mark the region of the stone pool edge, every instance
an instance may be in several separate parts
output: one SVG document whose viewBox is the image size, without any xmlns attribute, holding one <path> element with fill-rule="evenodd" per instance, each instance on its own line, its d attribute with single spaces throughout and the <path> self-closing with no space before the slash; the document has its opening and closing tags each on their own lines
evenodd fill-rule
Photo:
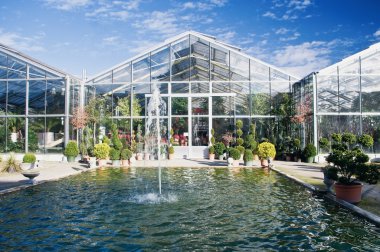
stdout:
<svg viewBox="0 0 380 252">
<path fill-rule="evenodd" d="M 311 191 L 319 194 L 330 201 L 334 202 L 334 203 L 343 207 L 351 211 L 358 216 L 364 218 L 373 224 L 379 227 L 380 227 L 380 216 L 377 215 L 370 212 L 359 207 L 349 203 L 343 200 L 337 199 L 333 194 L 329 193 L 326 191 L 321 190 L 314 186 L 304 182 L 296 177 L 295 177 L 277 169 L 273 166 L 271 169 L 280 174 L 290 179 L 303 186 L 309 190 Z"/>
</svg>

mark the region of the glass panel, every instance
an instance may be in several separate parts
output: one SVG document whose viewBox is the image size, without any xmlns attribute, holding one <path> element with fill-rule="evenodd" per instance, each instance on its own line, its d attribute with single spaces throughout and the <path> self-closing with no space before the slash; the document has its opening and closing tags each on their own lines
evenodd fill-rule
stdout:
<svg viewBox="0 0 380 252">
<path fill-rule="evenodd" d="M 193 117 L 192 120 L 192 145 L 195 146 L 208 146 L 208 118 L 206 117 Z"/>
<path fill-rule="evenodd" d="M 38 68 L 34 66 L 31 66 L 30 64 L 29 69 L 29 78 L 45 78 L 46 75 L 44 70 Z"/>
<path fill-rule="evenodd" d="M 339 117 L 339 129 L 341 133 L 348 132 L 358 135 L 360 134 L 360 116 L 350 115 L 342 115 L 340 116 Z"/>
<path fill-rule="evenodd" d="M 214 136 L 216 140 L 216 142 L 223 142 L 223 136 L 226 135 L 232 135 L 233 134 L 235 125 L 234 124 L 234 119 L 232 118 L 214 118 L 212 121 L 213 125 L 212 126 L 215 132 Z"/>
<path fill-rule="evenodd" d="M 208 115 L 208 98 L 204 97 L 193 97 L 191 98 L 192 110 L 192 115 Z"/>
<path fill-rule="evenodd" d="M 151 57 L 151 77 L 152 81 L 169 81 L 170 69 L 169 63 L 170 57 L 169 53 L 170 51 L 169 47 L 164 47 L 166 48 L 161 49 L 160 48 L 158 52 L 152 52 Z"/>
<path fill-rule="evenodd" d="M 24 118 L 16 117 L 18 118 L 12 117 L 8 117 L 7 119 L 8 127 L 8 131 L 9 136 L 8 140 L 7 151 L 12 152 L 16 152 L 20 153 L 21 152 L 25 152 L 25 138 L 24 140 L 25 132 L 25 120 Z"/>
<path fill-rule="evenodd" d="M 374 52 L 361 58 L 361 73 L 364 74 L 378 74 L 380 71 L 380 51 L 375 51 L 377 52 Z"/>
<path fill-rule="evenodd" d="M 188 144 L 188 117 L 172 117 L 172 127 L 174 134 L 174 136 L 173 134 L 174 141 L 173 145 L 177 146 L 181 145 L 183 146 L 187 146 Z"/>
<path fill-rule="evenodd" d="M 44 117 L 42 118 L 29 118 L 29 122 L 28 135 L 28 150 L 31 152 L 44 153 L 45 133 L 44 135 L 45 129 L 45 119 Z"/>
<path fill-rule="evenodd" d="M 145 119 L 133 119 L 133 132 L 135 136 L 136 148 L 136 153 L 142 153 L 144 149 L 144 140 L 143 136 L 145 135 L 145 126 L 144 128 L 145 123 Z"/>
<path fill-rule="evenodd" d="M 271 73 L 271 81 L 281 81 L 288 82 L 289 80 L 289 76 L 275 69 L 272 68 L 270 69 Z"/>
<path fill-rule="evenodd" d="M 115 106 L 114 112 L 115 116 L 130 116 L 131 107 L 130 92 L 130 86 L 126 86 L 128 87 L 121 88 L 114 92 L 113 95 L 114 100 L 115 98 L 115 102 L 116 108 Z"/>
<path fill-rule="evenodd" d="M 137 84 L 133 87 L 134 89 L 133 103 L 132 106 L 133 116 L 137 116 L 137 115 L 141 116 L 145 116 L 145 105 L 146 107 L 145 100 L 145 94 L 150 94 L 150 85 L 148 84 Z"/>
<path fill-rule="evenodd" d="M 70 87 L 70 114 L 72 114 L 74 109 L 75 108 L 79 106 L 79 101 L 80 97 L 79 94 L 80 90 L 80 86 L 76 84 L 72 83 Z M 103 89 L 107 88 L 108 87 L 112 85 L 97 85 L 96 88 L 100 87 L 98 88 L 101 90 L 96 89 L 96 93 L 98 96 L 98 91 L 104 91 Z M 102 87 L 101 89 L 99 88 Z M 103 94 L 105 93 L 100 93 Z"/>
<path fill-rule="evenodd" d="M 172 115 L 188 115 L 188 98 L 180 97 L 172 97 L 171 99 L 172 111 Z"/>
<path fill-rule="evenodd" d="M 6 104 L 7 88 L 7 82 L 5 81 L 0 81 L 0 113 L 5 113 L 6 109 Z"/>
<path fill-rule="evenodd" d="M 233 97 L 227 97 L 217 96 L 213 96 L 212 99 L 212 114 L 215 115 L 232 115 L 234 114 L 233 109 Z"/>
<path fill-rule="evenodd" d="M 339 78 L 339 100 L 340 112 L 359 112 L 360 110 L 360 99 L 359 95 L 360 91 L 360 86 L 359 84 L 360 80 L 358 76 L 348 76 L 340 75 Z"/>
<path fill-rule="evenodd" d="M 209 79 L 209 43 L 197 37 L 193 36 L 191 36 L 191 80 L 204 80 L 208 81 Z"/>
<path fill-rule="evenodd" d="M 130 119 L 126 119 L 122 118 L 124 119 L 114 119 L 114 121 L 117 125 L 119 130 L 119 136 L 122 141 L 123 142 L 125 138 L 126 140 L 126 142 L 130 147 L 131 143 L 131 124 L 131 120 Z"/>
<path fill-rule="evenodd" d="M 14 114 L 23 115 L 25 114 L 25 110 L 26 90 L 26 81 L 9 81 L 8 84 L 8 114 Z"/>
<path fill-rule="evenodd" d="M 229 51 L 216 45 L 212 44 L 211 45 L 211 80 L 219 80 L 226 81 L 230 80 L 229 65 Z"/>
<path fill-rule="evenodd" d="M 368 76 L 362 75 L 361 79 L 362 85 L 362 111 L 365 112 L 380 112 L 380 76 Z"/>
<path fill-rule="evenodd" d="M 234 96 L 235 102 L 235 114 L 238 115 L 250 115 L 249 106 L 250 108 L 250 103 L 249 99 L 250 93 L 249 83 L 233 83 L 231 92 L 236 94 L 235 98 Z"/>
<path fill-rule="evenodd" d="M 187 37 L 182 40 L 172 45 L 172 57 L 171 55 L 172 63 L 172 80 L 175 81 L 180 81 L 189 80 L 190 72 L 190 61 L 189 57 L 190 53 L 189 42 L 189 38 Z"/>
<path fill-rule="evenodd" d="M 251 80 L 258 81 L 269 81 L 269 67 L 264 65 L 261 63 L 251 60 L 250 59 L 250 64 Z"/>
<path fill-rule="evenodd" d="M 159 107 L 160 116 L 167 116 L 168 114 L 168 97 L 161 97 Z M 148 107 L 150 102 L 152 98 L 153 97 L 147 97 L 147 105 Z M 148 109 L 147 112 L 148 114 Z M 155 112 L 154 115 L 156 114 Z"/>
<path fill-rule="evenodd" d="M 11 57 L 8 57 L 8 78 L 11 79 L 25 79 L 26 77 L 26 65 L 25 63 Z"/>
<path fill-rule="evenodd" d="M 168 94 L 168 83 L 159 83 L 161 84 L 157 84 L 158 89 L 159 87 L 160 93 L 161 94 Z"/>
<path fill-rule="evenodd" d="M 354 59 L 350 59 L 350 61 L 344 60 L 339 66 L 339 73 L 340 75 L 351 74 L 359 74 L 359 59 L 358 57 Z"/>
<path fill-rule="evenodd" d="M 46 81 L 44 80 L 34 80 L 36 81 L 31 80 L 30 82 L 29 80 L 29 114 L 33 115 L 34 114 L 45 114 L 45 105 L 46 85 Z"/>
<path fill-rule="evenodd" d="M 217 83 L 212 83 L 212 92 L 215 93 L 230 93 L 231 91 L 231 83 L 227 82 L 215 82 Z"/>
<path fill-rule="evenodd" d="M 236 81 L 242 81 L 249 80 L 249 60 L 248 58 L 232 52 L 230 54 L 230 60 L 231 80 Z"/>
<path fill-rule="evenodd" d="M 274 143 L 276 142 L 273 135 L 274 128 L 275 124 L 274 122 L 274 118 L 253 118 L 251 122 L 256 124 L 256 139 L 259 141 L 264 138 L 269 139 L 270 142 Z"/>
<path fill-rule="evenodd" d="M 209 83 L 191 83 L 191 92 L 194 93 L 209 93 Z"/>
<path fill-rule="evenodd" d="M 332 75 L 330 76 L 318 76 L 317 81 L 317 100 L 318 106 L 317 108 L 319 112 L 337 112 L 338 110 L 338 87 L 337 76 Z"/>
<path fill-rule="evenodd" d="M 171 84 L 172 92 L 173 93 L 189 93 L 189 83 L 173 83 Z"/>
<path fill-rule="evenodd" d="M 269 83 L 262 83 L 258 82 L 260 83 L 252 83 L 252 89 L 251 87 L 252 93 L 252 106 L 251 110 L 253 115 L 270 115 L 271 103 L 269 87 Z"/>
<path fill-rule="evenodd" d="M 362 123 L 363 130 L 363 134 L 368 134 L 372 136 L 374 140 L 374 144 L 373 149 L 367 149 L 366 152 L 375 153 L 380 153 L 380 116 L 363 116 Z"/>
<path fill-rule="evenodd" d="M 124 65 L 113 70 L 113 81 L 114 83 L 125 82 L 131 82 L 131 66 L 129 62 L 128 64 Z"/>
<path fill-rule="evenodd" d="M 65 84 L 63 80 L 48 80 L 47 83 L 46 107 L 46 113 L 49 114 L 64 114 L 65 102 Z"/>
<path fill-rule="evenodd" d="M 136 82 L 149 82 L 150 80 L 150 60 L 149 55 L 146 55 L 138 59 L 133 62 L 133 81 Z"/>
<path fill-rule="evenodd" d="M 46 120 L 45 144 L 45 149 L 47 153 L 62 153 L 64 145 L 64 118 L 58 117 L 47 117 Z"/>
<path fill-rule="evenodd" d="M 103 83 L 108 84 L 112 83 L 112 71 L 110 71 L 106 73 L 101 76 L 96 78 L 93 82 L 94 84 L 98 84 Z"/>
</svg>

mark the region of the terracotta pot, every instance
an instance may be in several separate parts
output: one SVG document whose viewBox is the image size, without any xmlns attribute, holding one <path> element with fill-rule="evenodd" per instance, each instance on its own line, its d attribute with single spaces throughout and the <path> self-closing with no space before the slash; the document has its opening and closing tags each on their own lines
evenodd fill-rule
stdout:
<svg viewBox="0 0 380 252">
<path fill-rule="evenodd" d="M 209 154 L 209 159 L 210 161 L 214 161 L 215 158 L 215 154 Z"/>
<path fill-rule="evenodd" d="M 262 159 L 260 160 L 261 162 L 261 166 L 264 167 L 268 167 L 268 160 L 266 159 Z"/>
<path fill-rule="evenodd" d="M 121 165 L 124 167 L 128 167 L 129 165 L 129 160 L 121 160 Z"/>
<path fill-rule="evenodd" d="M 363 185 L 360 183 L 356 183 L 351 185 L 347 185 L 338 183 L 335 183 L 335 189 L 336 197 L 339 199 L 341 199 L 353 204 L 357 203 L 361 201 L 361 194 Z"/>
<path fill-rule="evenodd" d="M 169 154 L 169 160 L 173 160 L 174 158 L 174 154 Z"/>
</svg>

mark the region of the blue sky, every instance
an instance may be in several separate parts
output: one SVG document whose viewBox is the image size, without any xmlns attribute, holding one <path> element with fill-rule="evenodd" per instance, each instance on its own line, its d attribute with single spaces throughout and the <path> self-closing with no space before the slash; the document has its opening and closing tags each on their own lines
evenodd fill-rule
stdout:
<svg viewBox="0 0 380 252">
<path fill-rule="evenodd" d="M 200 1 L 106 0 L 0 0 L 0 42 L 12 47 L 41 61 L 80 77 L 83 67 L 87 70 L 88 76 L 94 75 L 121 62 L 170 37 L 188 30 L 192 30 L 212 35 L 223 41 L 239 47 L 246 53 L 301 77 L 311 72 L 316 71 L 380 41 L 380 1 L 376 0 L 254 0 L 206 0 Z"/>
</svg>

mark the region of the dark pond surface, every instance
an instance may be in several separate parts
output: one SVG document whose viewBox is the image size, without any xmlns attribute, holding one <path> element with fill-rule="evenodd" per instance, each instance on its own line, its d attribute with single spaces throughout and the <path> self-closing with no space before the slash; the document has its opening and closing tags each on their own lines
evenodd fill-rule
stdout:
<svg viewBox="0 0 380 252">
<path fill-rule="evenodd" d="M 11 194 L 0 196 L 0 251 L 25 250 L 57 250 L 147 251 L 167 250 L 172 251 L 223 251 L 227 250 L 268 251 L 320 250 L 331 251 L 380 251 L 380 231 L 373 225 L 347 211 L 314 196 L 302 187 L 275 173 L 268 174 L 261 170 L 243 169 L 233 171 L 221 168 L 215 169 L 162 169 L 162 196 L 158 195 L 158 180 L 157 169 L 146 168 L 114 169 L 99 170 L 44 184 Z"/>
</svg>

